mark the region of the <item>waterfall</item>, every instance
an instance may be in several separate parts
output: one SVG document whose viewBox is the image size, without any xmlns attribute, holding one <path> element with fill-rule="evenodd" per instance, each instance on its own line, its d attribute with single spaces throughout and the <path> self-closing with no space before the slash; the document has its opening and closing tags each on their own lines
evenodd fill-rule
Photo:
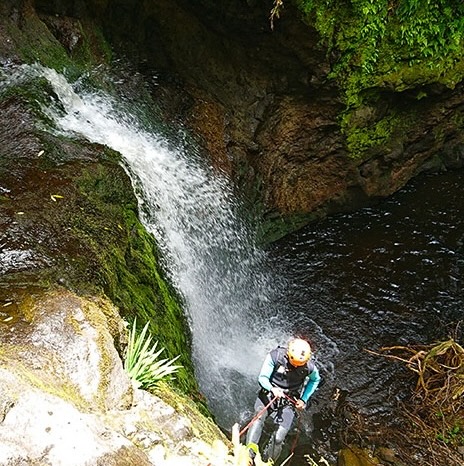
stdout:
<svg viewBox="0 0 464 466">
<path fill-rule="evenodd" d="M 197 380 L 219 424 L 228 429 L 251 409 L 257 387 L 257 375 L 266 352 L 276 344 L 288 339 L 280 325 L 278 313 L 273 307 L 273 297 L 281 281 L 270 275 L 266 265 L 266 256 L 254 245 L 252 232 L 237 214 L 237 203 L 226 177 L 214 172 L 195 153 L 195 149 L 184 146 L 173 149 L 169 141 L 142 126 L 133 115 L 121 109 L 121 104 L 108 95 L 75 90 L 63 76 L 50 69 L 34 66 L 33 72 L 47 78 L 59 99 L 59 105 L 48 107 L 46 111 L 63 134 L 83 137 L 92 142 L 104 144 L 121 153 L 138 198 L 142 222 L 154 235 L 159 243 L 167 273 L 185 300 L 186 312 L 192 334 L 192 350 Z"/>
</svg>

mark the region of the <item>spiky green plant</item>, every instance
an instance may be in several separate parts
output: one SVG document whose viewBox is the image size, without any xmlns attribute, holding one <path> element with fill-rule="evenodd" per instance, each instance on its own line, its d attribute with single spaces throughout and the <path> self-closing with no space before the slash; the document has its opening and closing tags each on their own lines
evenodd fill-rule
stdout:
<svg viewBox="0 0 464 466">
<path fill-rule="evenodd" d="M 124 363 L 124 367 L 130 377 L 136 384 L 138 388 L 149 389 L 154 387 L 159 381 L 168 377 L 178 371 L 182 366 L 173 364 L 179 357 L 159 359 L 160 355 L 165 350 L 162 348 L 158 349 L 158 340 L 152 344 L 153 339 L 151 335 L 148 331 L 149 322 L 147 322 L 140 334 L 137 333 L 136 320 L 135 318 L 129 334 L 129 340 Z"/>
</svg>

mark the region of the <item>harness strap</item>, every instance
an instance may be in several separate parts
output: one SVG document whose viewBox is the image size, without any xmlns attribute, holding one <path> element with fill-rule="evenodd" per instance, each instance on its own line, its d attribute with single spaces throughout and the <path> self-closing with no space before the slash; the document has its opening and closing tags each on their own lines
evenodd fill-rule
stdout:
<svg viewBox="0 0 464 466">
<path fill-rule="evenodd" d="M 256 414 L 250 422 L 240 431 L 239 436 L 240 437 L 260 418 L 264 413 L 274 402 L 277 398 L 278 397 L 274 397 L 260 412 Z"/>
</svg>

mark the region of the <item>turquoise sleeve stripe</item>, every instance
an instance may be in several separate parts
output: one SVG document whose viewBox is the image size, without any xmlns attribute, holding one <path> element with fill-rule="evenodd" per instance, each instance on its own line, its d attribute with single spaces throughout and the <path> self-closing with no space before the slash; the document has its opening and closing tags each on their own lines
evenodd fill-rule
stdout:
<svg viewBox="0 0 464 466">
<path fill-rule="evenodd" d="M 313 371 L 309 376 L 305 386 L 304 389 L 301 399 L 302 400 L 306 403 L 315 391 L 317 388 L 321 379 L 319 373 L 318 369 L 315 367 Z"/>
</svg>

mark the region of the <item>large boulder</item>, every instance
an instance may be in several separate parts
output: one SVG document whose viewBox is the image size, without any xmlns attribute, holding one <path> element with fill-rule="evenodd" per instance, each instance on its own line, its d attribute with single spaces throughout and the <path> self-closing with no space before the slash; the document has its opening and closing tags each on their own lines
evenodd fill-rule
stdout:
<svg viewBox="0 0 464 466">
<path fill-rule="evenodd" d="M 203 465 L 213 461 L 216 454 L 212 444 L 220 444 L 227 455 L 227 441 L 211 421 L 200 414 L 186 398 L 171 393 L 171 399 L 176 396 L 176 407 L 172 406 L 157 396 L 135 388 L 125 372 L 115 344 L 121 345 L 125 338 L 125 323 L 119 316 L 115 307 L 105 298 L 88 298 L 80 297 L 64 289 L 58 288 L 53 291 L 31 294 L 26 293 L 2 308 L 2 321 L 0 325 L 0 445 L 0 465 L 33 464 L 60 466 L 99 465 Z M 165 386 L 159 394 L 170 392 Z M 182 408 L 190 415 L 179 414 Z"/>
</svg>

